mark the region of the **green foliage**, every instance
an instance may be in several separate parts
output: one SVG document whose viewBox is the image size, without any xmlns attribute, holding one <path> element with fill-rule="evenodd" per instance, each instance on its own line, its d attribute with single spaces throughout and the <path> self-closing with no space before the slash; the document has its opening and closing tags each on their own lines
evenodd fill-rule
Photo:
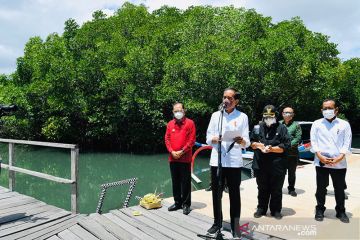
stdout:
<svg viewBox="0 0 360 240">
<path fill-rule="evenodd" d="M 241 96 L 240 102 L 242 110 L 248 114 L 252 125 L 258 122 L 263 105 L 271 103 L 277 106 L 293 105 L 300 120 L 312 120 L 318 118 L 321 101 L 324 97 L 333 96 L 341 101 L 346 117 L 351 121 L 359 117 L 359 80 L 360 70 L 359 59 L 350 60 L 342 64 L 337 57 L 336 45 L 330 42 L 327 36 L 309 31 L 298 17 L 275 24 L 271 22 L 271 18 L 262 16 L 254 11 L 241 8 L 200 6 L 191 7 L 184 11 L 166 6 L 149 13 L 145 6 L 126 3 L 110 18 L 100 11 L 94 12 L 92 20 L 80 26 L 72 19 L 66 20 L 63 35 L 51 34 L 44 40 L 38 37 L 31 38 L 25 46 L 24 56 L 17 59 L 17 71 L 10 76 L 0 76 L 0 101 L 19 104 L 20 109 L 15 115 L 6 119 L 3 134 L 10 137 L 77 143 L 85 147 L 120 149 L 124 151 L 159 151 L 163 146 L 163 138 L 166 122 L 171 119 L 172 102 L 183 101 L 187 109 L 187 115 L 196 121 L 198 132 L 198 139 L 203 141 L 210 114 L 216 109 L 221 99 L 223 89 L 229 86 L 237 88 Z"/>
</svg>

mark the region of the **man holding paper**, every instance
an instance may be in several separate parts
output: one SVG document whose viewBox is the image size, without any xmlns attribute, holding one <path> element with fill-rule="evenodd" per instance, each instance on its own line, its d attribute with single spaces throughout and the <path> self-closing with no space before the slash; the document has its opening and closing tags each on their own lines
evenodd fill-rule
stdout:
<svg viewBox="0 0 360 240">
<path fill-rule="evenodd" d="M 229 189 L 230 207 L 231 228 L 233 236 L 236 236 L 236 231 L 238 230 L 241 206 L 240 197 L 241 169 L 243 165 L 242 154 L 242 149 L 250 146 L 248 120 L 248 116 L 244 113 L 237 110 L 236 106 L 239 102 L 239 95 L 235 89 L 231 88 L 224 89 L 222 107 L 224 108 L 222 122 L 222 129 L 220 129 L 220 122 L 222 114 L 220 110 L 213 113 L 208 127 L 206 140 L 207 144 L 213 146 L 210 159 L 212 192 L 213 203 L 214 225 L 207 231 L 211 234 L 215 234 L 221 227 L 222 221 L 222 212 L 219 206 L 218 198 L 222 198 L 223 185 L 226 180 Z M 220 130 L 222 134 L 221 149 L 222 181 L 221 191 L 218 191 L 218 184 L 219 180 L 217 176 L 218 162 L 218 147 Z"/>
</svg>

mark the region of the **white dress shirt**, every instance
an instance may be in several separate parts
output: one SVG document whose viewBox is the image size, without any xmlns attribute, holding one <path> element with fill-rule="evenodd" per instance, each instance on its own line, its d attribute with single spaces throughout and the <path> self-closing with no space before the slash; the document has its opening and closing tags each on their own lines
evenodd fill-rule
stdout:
<svg viewBox="0 0 360 240">
<path fill-rule="evenodd" d="M 324 118 L 316 120 L 313 124 L 311 128 L 310 136 L 311 140 L 311 151 L 314 153 L 321 151 L 322 155 L 326 155 L 329 157 L 337 157 L 342 153 L 346 155 L 351 152 L 351 144 L 352 134 L 350 124 L 346 121 L 343 120 L 336 117 L 332 122 L 330 122 Z M 347 167 L 346 156 L 342 160 L 334 166 L 326 165 L 322 166 L 328 168 L 343 169 Z M 318 158 L 315 153 L 315 158 L 314 162 L 315 166 L 320 166 Z"/>
<path fill-rule="evenodd" d="M 238 131 L 242 134 L 240 136 L 245 140 L 245 146 L 235 143 L 232 149 L 227 153 L 226 153 L 230 146 L 232 142 L 226 141 L 222 141 L 221 148 L 222 156 L 221 160 L 222 164 L 222 167 L 227 167 L 238 168 L 243 166 L 242 149 L 248 147 L 250 144 L 249 133 L 248 120 L 248 116 L 244 113 L 235 109 L 230 113 L 224 112 L 223 118 L 222 133 L 223 136 L 225 131 Z M 218 166 L 218 144 L 212 144 L 212 137 L 219 137 L 219 130 L 220 126 L 219 121 L 222 112 L 218 111 L 212 114 L 210 122 L 207 131 L 206 142 L 213 147 L 212 149 L 210 161 L 210 166 Z"/>
</svg>

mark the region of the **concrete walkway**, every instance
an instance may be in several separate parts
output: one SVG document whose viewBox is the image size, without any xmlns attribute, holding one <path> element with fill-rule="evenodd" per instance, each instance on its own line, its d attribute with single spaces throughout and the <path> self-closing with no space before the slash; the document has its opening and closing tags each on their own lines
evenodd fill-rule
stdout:
<svg viewBox="0 0 360 240">
<path fill-rule="evenodd" d="M 316 187 L 315 167 L 311 164 L 309 164 L 297 169 L 297 173 L 296 190 L 299 196 L 293 197 L 287 194 L 287 178 L 285 181 L 283 192 L 283 208 L 282 213 L 284 216 L 282 220 L 277 220 L 270 216 L 270 213 L 260 219 L 255 219 L 253 215 L 257 205 L 257 187 L 255 179 L 244 180 L 241 185 L 241 199 L 242 203 L 241 224 L 245 224 L 249 223 L 248 227 L 256 231 L 264 234 L 263 238 L 266 239 L 270 236 L 286 239 L 360 239 L 360 155 L 354 154 L 348 157 L 348 169 L 346 179 L 348 188 L 346 191 L 348 198 L 345 203 L 346 208 L 346 212 L 350 219 L 350 224 L 345 224 L 339 221 L 335 216 L 335 201 L 331 179 L 326 200 L 326 205 L 325 218 L 323 222 L 318 222 L 314 220 L 314 210 L 316 203 L 315 195 Z M 193 211 L 199 213 L 212 217 L 212 201 L 211 192 L 200 190 L 192 193 L 192 205 Z M 225 221 L 229 221 L 229 203 L 228 194 L 224 193 L 223 200 L 223 213 Z M 166 201 L 172 201 L 171 198 Z"/>
</svg>

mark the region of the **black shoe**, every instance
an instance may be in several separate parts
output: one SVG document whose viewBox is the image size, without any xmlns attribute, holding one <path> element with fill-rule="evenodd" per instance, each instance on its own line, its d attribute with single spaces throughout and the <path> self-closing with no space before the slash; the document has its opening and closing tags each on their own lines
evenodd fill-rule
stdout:
<svg viewBox="0 0 360 240">
<path fill-rule="evenodd" d="M 339 213 L 337 213 L 336 216 L 339 220 L 340 219 L 341 222 L 345 223 L 349 223 L 349 219 L 345 213 L 343 212 Z"/>
<path fill-rule="evenodd" d="M 280 212 L 276 211 L 277 212 L 271 213 L 271 217 L 272 215 L 275 219 L 279 220 L 282 219 L 283 216 L 282 215 Z"/>
<path fill-rule="evenodd" d="M 189 206 L 185 205 L 183 207 L 183 213 L 184 215 L 188 215 L 191 211 Z"/>
<path fill-rule="evenodd" d="M 171 205 L 168 209 L 168 211 L 175 211 L 182 208 L 180 207 L 182 206 L 179 206 L 175 204 Z"/>
<path fill-rule="evenodd" d="M 317 209 L 315 215 L 315 220 L 318 221 L 323 221 L 324 217 L 324 211 Z"/>
<path fill-rule="evenodd" d="M 255 213 L 254 212 L 254 217 L 257 218 L 259 218 L 267 214 L 261 209 L 257 209 Z"/>
<path fill-rule="evenodd" d="M 206 231 L 211 234 L 215 234 L 219 229 L 220 231 L 220 227 L 215 224 L 213 224 L 211 228 Z"/>
<path fill-rule="evenodd" d="M 212 191 L 212 189 L 211 184 L 209 187 L 204 190 L 206 191 Z"/>
<path fill-rule="evenodd" d="M 233 239 L 241 239 L 241 235 L 239 235 L 236 231 L 232 230 L 231 231 L 231 232 Z"/>
<path fill-rule="evenodd" d="M 298 196 L 296 195 L 298 194 L 294 191 L 296 190 L 292 190 L 292 191 L 287 192 L 290 193 L 288 194 L 294 197 Z"/>
</svg>

